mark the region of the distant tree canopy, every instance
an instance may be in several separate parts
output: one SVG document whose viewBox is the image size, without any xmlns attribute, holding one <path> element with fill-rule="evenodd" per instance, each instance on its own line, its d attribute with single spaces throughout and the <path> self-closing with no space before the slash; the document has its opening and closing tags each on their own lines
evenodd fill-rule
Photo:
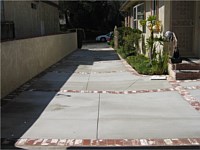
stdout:
<svg viewBox="0 0 200 150">
<path fill-rule="evenodd" d="M 71 27 L 76 28 L 83 28 L 87 30 L 89 29 L 91 30 L 107 32 L 113 30 L 115 25 L 120 26 L 121 26 L 122 17 L 120 12 L 119 11 L 120 6 L 122 2 L 123 1 L 83 1 L 79 0 L 81 1 L 60 1 L 59 5 L 65 13 L 66 15 L 70 17 L 70 20 L 69 24 L 71 24 Z"/>
</svg>

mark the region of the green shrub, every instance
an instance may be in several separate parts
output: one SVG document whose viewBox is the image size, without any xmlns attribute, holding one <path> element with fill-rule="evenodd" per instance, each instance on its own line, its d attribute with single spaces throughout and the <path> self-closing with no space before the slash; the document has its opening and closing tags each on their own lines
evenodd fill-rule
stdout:
<svg viewBox="0 0 200 150">
<path fill-rule="evenodd" d="M 135 56 L 131 56 L 127 57 L 127 61 L 138 73 L 143 74 L 151 74 L 151 69 L 149 67 L 149 59 L 147 58 L 143 55 L 139 55 Z"/>
<path fill-rule="evenodd" d="M 134 55 L 136 54 L 136 49 L 134 43 L 134 39 L 133 34 L 129 34 L 131 35 L 128 35 L 125 37 L 124 38 L 125 41 L 124 42 L 123 49 L 125 53 L 127 56 Z"/>
<path fill-rule="evenodd" d="M 114 42 L 113 38 L 110 42 L 110 44 L 113 48 L 114 46 Z"/>
<path fill-rule="evenodd" d="M 141 74 L 152 75 L 156 74 L 159 75 L 163 74 L 167 74 L 168 56 L 165 52 L 162 56 L 161 53 L 156 53 L 156 48 L 155 43 L 158 42 L 162 45 L 163 41 L 162 37 L 154 37 L 152 31 L 151 37 L 147 39 L 147 45 L 144 45 L 150 50 L 150 58 L 148 58 L 143 55 L 139 54 L 139 41 L 141 37 L 142 31 L 138 30 L 139 29 L 134 29 L 127 27 L 120 27 L 122 28 L 118 28 L 119 36 L 119 40 L 118 38 L 119 44 L 119 48 L 117 51 L 121 56 L 122 58 L 126 59 L 129 64 L 139 73 Z M 152 23 L 155 19 L 155 17 L 150 18 Z M 146 21 L 143 23 L 146 24 Z"/>
<path fill-rule="evenodd" d="M 118 29 L 119 34 L 118 43 L 120 48 L 119 52 L 120 50 L 120 55 L 125 58 L 132 55 L 136 55 L 139 48 L 139 40 L 141 37 L 141 33 L 143 32 L 137 29 L 133 29 L 129 27 L 121 27 L 119 28 Z"/>
<path fill-rule="evenodd" d="M 117 50 L 117 52 L 122 58 L 126 59 L 127 56 L 122 47 L 119 47 Z"/>
<path fill-rule="evenodd" d="M 158 75 L 167 74 L 168 55 L 167 54 L 163 54 L 161 57 L 161 54 L 159 60 L 154 60 L 152 63 L 152 65 L 150 65 L 150 59 L 146 57 L 143 55 L 131 56 L 127 57 L 127 61 L 138 73 L 148 75 L 156 75 L 154 74 Z"/>
<path fill-rule="evenodd" d="M 124 37 L 125 37 L 131 33 L 132 28 L 128 27 L 119 27 L 118 30 L 119 34 L 118 41 L 119 46 L 123 46 L 125 41 L 124 42 Z"/>
</svg>

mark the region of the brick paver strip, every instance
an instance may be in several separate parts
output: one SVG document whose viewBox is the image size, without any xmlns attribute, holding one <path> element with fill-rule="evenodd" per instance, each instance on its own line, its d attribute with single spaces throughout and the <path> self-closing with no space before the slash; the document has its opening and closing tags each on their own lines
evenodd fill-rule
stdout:
<svg viewBox="0 0 200 150">
<path fill-rule="evenodd" d="M 16 147 L 25 146 L 65 146 L 63 147 L 79 146 L 83 147 L 90 146 L 95 146 L 99 147 L 104 146 L 188 146 L 199 146 L 200 148 L 200 138 L 178 138 L 174 139 L 101 139 L 97 140 L 87 139 L 19 139 L 15 144 Z"/>
</svg>

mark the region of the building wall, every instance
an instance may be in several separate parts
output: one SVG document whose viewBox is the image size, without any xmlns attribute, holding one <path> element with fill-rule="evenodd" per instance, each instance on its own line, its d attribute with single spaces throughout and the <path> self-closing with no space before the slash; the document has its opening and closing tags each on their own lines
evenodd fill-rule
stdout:
<svg viewBox="0 0 200 150">
<path fill-rule="evenodd" d="M 40 1 L 39 2 L 27 1 L 4 1 L 4 11 L 5 21 L 14 21 L 15 31 L 16 38 L 23 38 L 36 36 L 52 34 L 60 32 L 59 31 L 59 12 L 57 8 L 47 4 Z M 31 3 L 37 4 L 36 5 L 36 9 L 31 8 Z"/>
<path fill-rule="evenodd" d="M 159 21 L 161 21 L 162 26 L 162 30 L 160 34 L 159 32 L 157 35 L 162 34 L 163 34 L 163 33 L 166 29 L 167 26 L 165 26 L 165 22 L 169 22 L 171 20 L 165 20 L 165 16 L 166 18 L 164 11 L 165 13 L 165 4 L 164 6 L 165 1 L 159 1 L 158 6 L 159 4 L 158 8 L 159 6 L 158 12 L 159 10 L 158 15 L 157 17 Z M 146 10 L 145 8 L 146 15 L 145 13 L 146 17 L 145 19 L 146 19 L 150 16 L 153 15 L 151 5 L 151 1 L 147 1 L 146 0 L 145 5 Z M 146 26 L 146 36 L 150 36 L 150 32 L 148 28 Z"/>
<path fill-rule="evenodd" d="M 74 31 L 74 33 L 62 34 L 49 36 L 45 36 L 34 38 L 24 39 L 5 42 L 1 42 L 1 86 L 1 97 L 5 96 L 26 82 L 35 76 L 67 55 L 76 49 L 77 49 L 77 35 Z"/>
<path fill-rule="evenodd" d="M 164 7 L 163 16 L 164 16 L 163 23 L 163 30 L 164 34 L 166 31 L 170 31 L 171 29 L 171 1 L 165 1 L 161 3 L 164 3 Z"/>
<path fill-rule="evenodd" d="M 163 1 L 159 0 L 158 5 L 158 9 L 159 13 L 158 14 L 158 19 L 161 21 L 162 25 L 162 32 L 154 35 L 162 35 L 167 31 L 171 31 L 173 30 L 172 25 L 172 1 Z M 200 3 L 199 1 L 195 1 L 195 20 L 194 25 L 195 23 L 194 32 L 194 39 L 193 37 L 194 43 L 194 54 L 192 55 L 200 57 L 200 41 L 199 43 L 200 35 L 200 14 Z M 146 18 L 147 20 L 148 16 L 153 15 L 152 8 L 152 1 L 145 1 L 145 12 Z M 167 50 L 167 49 L 170 50 L 170 55 L 172 55 L 172 47 L 169 42 L 168 44 L 164 44 L 166 45 L 164 49 Z M 145 40 L 150 36 L 150 32 L 148 28 L 146 28 L 146 33 L 142 34 L 145 36 Z M 140 25 L 139 20 L 138 22 L 138 29 L 142 30 L 142 28 Z M 128 6 L 132 9 L 129 10 L 129 12 L 134 10 L 131 8 L 135 6 L 134 3 L 132 6 Z M 162 45 L 161 47 L 158 47 L 158 49 L 162 49 Z M 142 47 L 141 43 L 140 42 L 140 47 Z M 144 41 L 143 44 L 145 43 Z"/>
</svg>

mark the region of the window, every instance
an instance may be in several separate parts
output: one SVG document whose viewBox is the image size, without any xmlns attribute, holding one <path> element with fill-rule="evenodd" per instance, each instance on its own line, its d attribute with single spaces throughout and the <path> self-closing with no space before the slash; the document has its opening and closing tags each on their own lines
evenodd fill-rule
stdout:
<svg viewBox="0 0 200 150">
<path fill-rule="evenodd" d="M 144 18 L 144 3 L 140 3 L 142 4 L 139 4 L 133 7 L 133 17 L 134 15 L 133 22 L 133 28 L 137 29 L 138 27 L 138 20 L 143 20 Z"/>
</svg>

